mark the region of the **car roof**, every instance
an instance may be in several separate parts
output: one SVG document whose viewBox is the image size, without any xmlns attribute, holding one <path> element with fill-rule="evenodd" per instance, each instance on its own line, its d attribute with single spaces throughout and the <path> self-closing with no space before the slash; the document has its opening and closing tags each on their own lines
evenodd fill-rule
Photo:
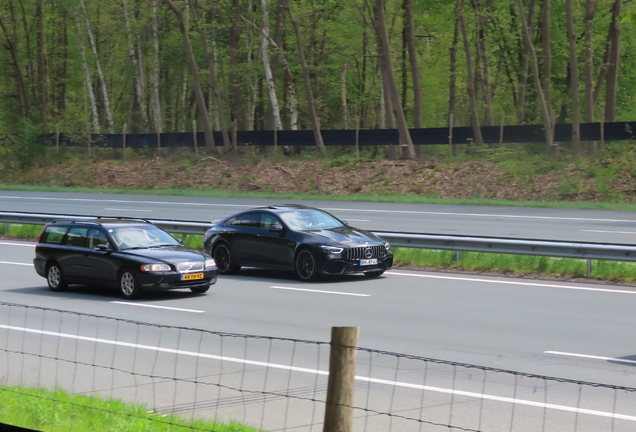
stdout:
<svg viewBox="0 0 636 432">
<path fill-rule="evenodd" d="M 98 218 L 96 219 L 73 219 L 53 220 L 50 224 L 60 225 L 83 224 L 95 225 L 107 227 L 124 226 L 152 225 L 152 223 L 148 221 L 143 219 L 129 218 Z"/>
<path fill-rule="evenodd" d="M 301 204 L 281 204 L 279 205 L 272 205 L 254 208 L 250 210 L 264 210 L 279 211 L 302 210 L 311 210 L 322 211 L 318 209 Z"/>
</svg>

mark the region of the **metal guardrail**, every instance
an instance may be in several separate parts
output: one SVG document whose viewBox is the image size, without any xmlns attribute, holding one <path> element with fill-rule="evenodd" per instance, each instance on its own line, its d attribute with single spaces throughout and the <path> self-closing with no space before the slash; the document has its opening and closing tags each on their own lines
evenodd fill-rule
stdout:
<svg viewBox="0 0 636 432">
<path fill-rule="evenodd" d="M 455 235 L 444 235 L 395 232 L 372 231 L 377 235 L 386 240 L 394 247 L 419 248 L 456 251 L 459 253 L 465 251 L 559 257 L 583 259 L 588 260 L 588 273 L 591 273 L 591 260 L 608 260 L 636 262 L 636 246 L 620 244 L 605 244 L 586 242 L 571 242 L 544 240 L 486 237 Z M 113 218 L 95 216 L 13 212 L 0 212 L 0 223 L 44 224 L 53 220 L 68 219 L 80 219 L 97 220 L 103 218 Z M 169 220 L 144 219 L 170 232 L 177 233 L 202 235 L 212 224 L 208 222 Z"/>
</svg>

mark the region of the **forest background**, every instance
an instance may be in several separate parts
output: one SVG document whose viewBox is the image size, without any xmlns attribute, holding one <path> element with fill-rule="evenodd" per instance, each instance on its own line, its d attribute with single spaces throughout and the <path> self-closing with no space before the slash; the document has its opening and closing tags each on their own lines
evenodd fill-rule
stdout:
<svg viewBox="0 0 636 432">
<path fill-rule="evenodd" d="M 207 182 L 196 181 L 195 186 L 277 191 L 278 182 L 300 192 L 316 189 L 314 180 L 333 176 L 323 171 L 351 162 L 369 175 L 342 183 L 332 193 L 415 194 L 443 197 L 496 197 L 506 199 L 572 199 L 632 201 L 636 188 L 630 142 L 618 143 L 579 142 L 578 123 L 636 120 L 634 6 L 632 0 L 344 0 L 1 0 L 0 9 L 0 124 L 3 183 L 90 185 L 89 176 L 71 176 L 87 165 L 68 153 L 54 155 L 37 145 L 39 134 L 61 132 L 88 141 L 89 134 L 186 132 L 203 129 L 208 155 L 216 155 L 205 163 Z M 284 165 L 284 157 L 266 165 L 275 172 L 301 171 L 297 180 L 256 179 L 251 167 L 236 166 L 236 158 L 218 158 L 219 149 L 212 139 L 212 130 L 223 131 L 223 149 L 231 149 L 233 130 L 313 129 L 318 153 L 326 153 L 320 129 L 355 129 L 398 128 L 402 146 L 389 146 L 345 162 Z M 195 180 L 175 177 L 151 159 L 128 168 L 103 166 L 104 173 L 92 185 L 105 187 L 123 178 L 139 187 L 181 187 Z M 481 142 L 479 126 L 505 124 L 542 124 L 546 132 L 545 144 L 488 149 Z M 450 152 L 445 146 L 413 146 L 407 128 L 453 126 L 473 126 L 475 142 Z M 556 123 L 572 123 L 572 143 L 554 143 L 550 132 Z M 243 163 L 258 163 L 262 171 L 265 153 L 243 158 Z M 383 157 L 411 159 L 415 162 L 379 162 Z M 338 148 L 335 158 L 351 156 L 352 149 Z M 502 193 L 501 185 L 511 183 L 513 188 Z M 91 155 L 94 164 L 107 157 Z M 323 179 L 323 192 L 331 190 Z"/>
</svg>

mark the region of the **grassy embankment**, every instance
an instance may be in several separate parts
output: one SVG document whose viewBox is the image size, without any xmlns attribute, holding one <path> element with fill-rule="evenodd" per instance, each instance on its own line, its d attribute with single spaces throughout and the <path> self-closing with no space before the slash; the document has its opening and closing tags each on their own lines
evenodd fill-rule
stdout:
<svg viewBox="0 0 636 432">
<path fill-rule="evenodd" d="M 408 266 L 470 271 L 486 271 L 499 272 L 514 275 L 523 275 L 528 274 L 558 276 L 568 278 L 586 277 L 587 267 L 587 260 L 566 258 L 471 252 L 463 252 L 459 261 L 455 251 L 421 249 L 407 248 L 394 248 L 395 258 L 395 267 Z M 615 261 L 606 261 L 594 260 L 592 272 L 590 278 L 606 281 L 619 282 L 628 282 L 636 279 L 636 263 Z M 42 226 L 30 225 L 8 224 L 8 235 L 15 238 L 32 239 L 38 238 Z M 177 238 L 182 238 L 186 245 L 200 249 L 202 244 L 202 235 L 174 234 Z"/>
<path fill-rule="evenodd" d="M 71 395 L 61 390 L 49 391 L 44 389 L 0 386 L 0 422 L 29 429 L 48 432 L 85 431 L 125 431 L 150 432 L 190 430 L 225 432 L 254 432 L 258 430 L 237 423 L 223 424 L 197 419 L 189 419 L 180 416 L 149 412 L 145 406 L 128 404 L 123 401 L 83 395 Z"/>
</svg>

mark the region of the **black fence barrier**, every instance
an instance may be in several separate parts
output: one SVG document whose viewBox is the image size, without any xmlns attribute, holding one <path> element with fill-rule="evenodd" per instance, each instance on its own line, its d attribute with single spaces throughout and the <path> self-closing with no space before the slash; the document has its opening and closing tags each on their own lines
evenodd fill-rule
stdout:
<svg viewBox="0 0 636 432">
<path fill-rule="evenodd" d="M 275 132 L 271 130 L 265 131 L 237 131 L 238 146 L 272 146 L 276 143 L 280 146 L 315 146 L 313 130 L 286 130 Z M 482 135 L 485 143 L 520 143 L 545 142 L 545 133 L 542 125 L 512 125 L 508 126 L 481 126 Z M 125 147 L 134 149 L 155 148 L 195 147 L 193 132 L 160 134 L 160 145 L 158 145 L 158 134 L 125 134 Z M 601 123 L 581 123 L 581 141 L 597 141 L 603 139 L 607 141 L 630 140 L 636 139 L 636 122 L 613 122 L 603 124 L 603 133 L 601 133 Z M 397 129 L 365 129 L 358 132 L 358 142 L 360 146 L 383 145 L 400 145 Z M 420 128 L 410 130 L 414 145 L 449 144 L 449 128 Z M 356 144 L 356 130 L 322 130 L 323 140 L 326 146 L 352 146 Z M 43 135 L 43 142 L 47 145 L 86 146 L 86 136 L 61 134 L 56 138 L 55 134 Z M 124 147 L 124 135 L 120 134 L 91 135 L 91 145 L 120 149 Z M 473 127 L 457 127 L 452 130 L 454 144 L 466 144 L 474 141 Z M 555 126 L 554 138 L 556 142 L 571 142 L 571 124 L 559 124 Z M 221 132 L 214 132 L 215 145 L 224 146 Z M 197 142 L 200 147 L 205 147 L 204 132 L 197 132 Z"/>
</svg>

